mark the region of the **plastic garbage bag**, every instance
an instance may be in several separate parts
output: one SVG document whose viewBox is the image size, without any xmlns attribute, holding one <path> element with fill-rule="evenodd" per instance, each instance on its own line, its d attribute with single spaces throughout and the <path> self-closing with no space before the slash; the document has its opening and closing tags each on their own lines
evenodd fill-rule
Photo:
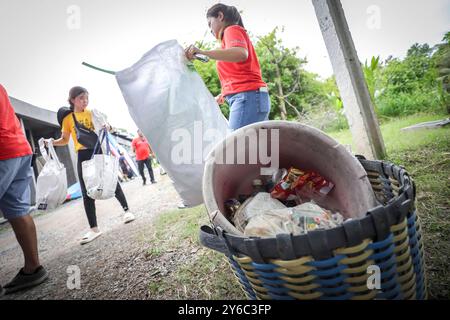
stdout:
<svg viewBox="0 0 450 320">
<path fill-rule="evenodd" d="M 175 39 L 157 45 L 147 53 L 131 67 L 122 71 L 116 72 L 116 79 L 128 106 L 131 117 L 147 138 L 155 154 L 174 184 L 185 205 L 196 205 L 203 203 L 202 188 L 202 182 L 205 158 L 215 145 L 226 137 L 228 126 L 227 121 L 222 114 L 214 98 L 208 90 L 198 73 L 190 68 L 183 49 Z"/>
<path fill-rule="evenodd" d="M 101 130 L 101 141 L 97 143 L 96 147 L 94 149 L 94 154 L 90 160 L 82 162 L 83 178 L 86 188 L 88 196 L 93 199 L 108 199 L 114 196 L 118 181 L 119 165 L 119 158 L 115 157 L 111 155 L 109 146 L 108 135 L 105 130 Z M 95 154 L 95 150 L 97 150 L 106 138 L 106 154 Z"/>
<path fill-rule="evenodd" d="M 43 137 L 39 141 L 39 145 L 40 151 L 45 162 L 45 164 L 40 173 L 37 179 L 36 192 L 36 208 L 39 210 L 52 210 L 56 208 L 66 200 L 67 192 L 67 183 L 66 168 L 59 160 L 54 148 L 52 140 L 48 140 L 48 152 L 46 150 Z"/>
</svg>

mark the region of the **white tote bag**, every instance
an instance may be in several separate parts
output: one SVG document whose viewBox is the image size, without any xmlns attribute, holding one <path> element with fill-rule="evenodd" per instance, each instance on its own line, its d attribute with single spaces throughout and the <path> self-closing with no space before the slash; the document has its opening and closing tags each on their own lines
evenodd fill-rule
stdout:
<svg viewBox="0 0 450 320">
<path fill-rule="evenodd" d="M 87 194 L 90 198 L 99 200 L 108 199 L 114 196 L 118 181 L 119 163 L 119 159 L 111 155 L 107 132 L 103 128 L 100 132 L 102 138 L 97 143 L 94 149 L 92 159 L 82 162 L 83 179 L 87 190 Z M 105 139 L 106 136 L 106 154 L 94 154 L 98 147 L 99 149 Z"/>
<path fill-rule="evenodd" d="M 46 151 L 43 137 L 39 141 L 40 151 L 45 161 L 45 164 L 40 173 L 37 179 L 36 194 L 36 206 L 38 210 L 53 210 L 63 203 L 67 197 L 67 183 L 66 168 L 59 160 L 55 151 L 51 140 L 48 141 L 48 145 L 49 153 Z"/>
<path fill-rule="evenodd" d="M 196 71 L 188 67 L 188 62 L 183 49 L 175 39 L 158 45 L 143 56 L 139 61 L 129 68 L 122 71 L 116 72 L 116 78 L 132 118 L 147 138 L 155 154 L 173 182 L 174 186 L 186 205 L 197 205 L 203 203 L 202 190 L 202 181 L 205 158 L 215 145 L 226 137 L 228 124 L 215 100 Z"/>
</svg>

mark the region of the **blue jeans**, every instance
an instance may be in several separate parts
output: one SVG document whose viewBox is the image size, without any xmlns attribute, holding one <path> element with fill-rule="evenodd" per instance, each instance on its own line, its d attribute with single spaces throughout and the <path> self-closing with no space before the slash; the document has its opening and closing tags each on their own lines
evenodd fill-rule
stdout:
<svg viewBox="0 0 450 320">
<path fill-rule="evenodd" d="M 270 100 L 268 92 L 255 90 L 253 91 L 247 91 L 229 95 L 228 94 L 225 98 L 230 106 L 229 125 L 230 129 L 235 130 L 250 124 L 262 121 L 267 120 L 270 112 Z"/>
<path fill-rule="evenodd" d="M 29 214 L 30 202 L 30 183 L 32 178 L 31 161 L 32 157 L 30 155 L 6 160 L 0 160 L 0 209 L 3 213 L 5 219 L 10 220 L 27 215 Z"/>
</svg>

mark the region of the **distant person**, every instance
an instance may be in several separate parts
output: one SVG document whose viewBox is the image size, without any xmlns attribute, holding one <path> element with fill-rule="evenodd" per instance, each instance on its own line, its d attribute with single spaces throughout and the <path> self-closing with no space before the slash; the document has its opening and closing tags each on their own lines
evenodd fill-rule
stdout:
<svg viewBox="0 0 450 320">
<path fill-rule="evenodd" d="M 154 156 L 149 144 L 147 140 L 144 136 L 141 130 L 137 130 L 138 137 L 134 138 L 132 142 L 132 149 L 136 156 L 136 161 L 138 165 L 138 169 L 141 176 L 143 180 L 143 185 L 147 184 L 146 183 L 146 178 L 144 172 L 144 165 L 147 167 L 150 177 L 152 185 L 156 182 L 152 168 L 150 156 Z"/>
<path fill-rule="evenodd" d="M 132 177 L 132 171 L 124 155 L 124 153 L 123 151 L 119 151 L 120 156 L 119 159 L 119 164 L 123 174 L 123 179 L 126 181 Z"/>
<path fill-rule="evenodd" d="M 223 104 L 225 99 L 230 106 L 229 125 L 230 129 L 235 130 L 253 123 L 267 120 L 270 112 L 270 100 L 267 85 L 262 79 L 260 64 L 253 45 L 245 28 L 239 11 L 234 7 L 219 3 L 211 7 L 207 12 L 206 17 L 212 33 L 221 43 L 221 49 L 211 50 L 201 50 L 192 45 L 185 49 L 187 59 L 192 60 L 197 53 L 205 55 L 212 59 L 217 60 L 217 70 L 221 85 L 221 94 L 216 97 L 218 104 Z"/>
<path fill-rule="evenodd" d="M 24 257 L 24 266 L 14 278 L 3 288 L 0 284 L 0 296 L 5 293 L 8 294 L 27 288 L 38 285 L 45 281 L 48 277 L 48 273 L 40 263 L 38 255 L 38 245 L 35 225 L 33 219 L 30 214 L 30 184 L 32 177 L 31 165 L 32 151 L 9 99 L 6 91 L 2 85 L 0 85 L 0 210 L 3 214 L 4 218 L 10 223 L 20 246 Z"/>
<path fill-rule="evenodd" d="M 77 86 L 70 89 L 68 101 L 72 112 L 64 117 L 62 124 L 62 136 L 53 142 L 53 146 L 64 146 L 68 144 L 71 136 L 74 143 L 78 158 L 77 165 L 78 176 L 82 193 L 84 206 L 90 229 L 81 239 L 80 244 L 84 244 L 92 241 L 102 234 L 98 227 L 96 213 L 95 200 L 88 196 L 85 184 L 83 179 L 82 164 L 83 162 L 91 159 L 94 152 L 93 148 L 88 148 L 78 142 L 75 125 L 75 120 L 86 128 L 93 131 L 94 128 L 91 111 L 87 109 L 89 101 L 89 92 L 84 88 Z M 125 224 L 135 220 L 134 214 L 130 211 L 123 190 L 118 182 L 114 195 L 121 205 L 124 211 L 123 219 Z M 101 154 L 102 151 L 100 147 L 96 154 Z"/>
</svg>

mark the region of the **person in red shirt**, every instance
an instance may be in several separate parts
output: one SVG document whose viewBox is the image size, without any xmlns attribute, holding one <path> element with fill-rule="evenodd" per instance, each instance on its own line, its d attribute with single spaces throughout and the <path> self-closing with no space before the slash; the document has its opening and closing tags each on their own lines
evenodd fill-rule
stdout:
<svg viewBox="0 0 450 320">
<path fill-rule="evenodd" d="M 152 184 L 156 182 L 152 168 L 150 156 L 154 156 L 149 144 L 147 140 L 144 136 L 140 129 L 138 132 L 138 137 L 134 138 L 132 142 L 132 149 L 134 153 L 135 151 L 136 156 L 136 160 L 138 164 L 138 168 L 141 176 L 143 180 L 143 185 L 147 184 L 144 172 L 144 165 L 147 167 L 150 177 Z"/>
<path fill-rule="evenodd" d="M 7 93 L 4 87 L 0 84 L 0 211 L 11 225 L 24 255 L 24 266 L 12 281 L 5 285 L 5 287 L 0 286 L 0 296 L 4 293 L 8 294 L 40 284 L 48 278 L 48 273 L 40 263 L 38 255 L 38 245 L 35 225 L 33 219 L 30 214 L 30 184 L 32 177 L 31 165 L 32 151 L 22 129 L 19 121 L 11 104 Z"/>
<path fill-rule="evenodd" d="M 205 55 L 212 59 L 217 60 L 217 69 L 222 88 L 221 94 L 216 97 L 216 101 L 223 105 L 225 99 L 230 106 L 229 127 L 234 130 L 256 122 L 267 120 L 270 112 L 270 100 L 266 83 L 262 79 L 260 65 L 255 50 L 244 26 L 239 11 L 233 6 L 228 6 L 220 3 L 213 6 L 208 10 L 206 15 L 211 31 L 216 38 L 221 41 L 221 49 L 203 51 L 192 45 L 185 49 L 186 57 L 190 60 L 194 59 L 197 53 Z"/>
</svg>

